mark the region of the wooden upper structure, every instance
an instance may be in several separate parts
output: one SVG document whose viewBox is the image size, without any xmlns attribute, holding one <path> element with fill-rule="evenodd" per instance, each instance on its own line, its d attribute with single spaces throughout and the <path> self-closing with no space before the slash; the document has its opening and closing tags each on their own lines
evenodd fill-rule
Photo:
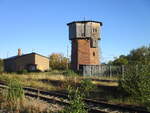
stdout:
<svg viewBox="0 0 150 113">
<path fill-rule="evenodd" d="M 88 20 L 90 21 L 74 21 L 70 23 L 66 24 L 69 26 L 69 40 L 78 39 L 88 38 L 97 39 L 99 40 L 100 38 L 100 29 L 102 25 L 102 22 L 94 21 Z"/>
</svg>

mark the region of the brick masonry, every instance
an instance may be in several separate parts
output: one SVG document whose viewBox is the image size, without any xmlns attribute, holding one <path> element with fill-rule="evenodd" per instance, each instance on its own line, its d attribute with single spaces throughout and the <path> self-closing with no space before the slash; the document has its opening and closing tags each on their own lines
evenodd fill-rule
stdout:
<svg viewBox="0 0 150 113">
<path fill-rule="evenodd" d="M 80 64 L 85 65 L 83 64 L 94 65 L 99 65 L 99 56 L 98 52 L 99 54 L 99 49 L 97 48 L 91 48 L 90 43 L 90 39 L 75 39 L 73 40 L 72 41 L 72 52 L 71 61 L 71 65 L 74 70 L 79 70 L 79 66 Z"/>
</svg>

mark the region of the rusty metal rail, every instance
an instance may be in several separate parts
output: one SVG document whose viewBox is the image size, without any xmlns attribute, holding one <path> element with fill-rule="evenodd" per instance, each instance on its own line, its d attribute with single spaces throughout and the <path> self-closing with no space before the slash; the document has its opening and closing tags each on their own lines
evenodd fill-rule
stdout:
<svg viewBox="0 0 150 113">
<path fill-rule="evenodd" d="M 131 113 L 150 113 L 150 112 L 149 112 L 145 110 L 143 110 L 137 107 L 130 107 L 126 105 L 120 105 L 112 104 L 102 101 L 93 100 L 89 99 L 84 99 L 84 101 L 88 106 L 87 110 L 88 108 L 89 113 L 112 113 L 110 112 L 114 113 L 114 111 L 119 111 L 116 113 L 122 113 L 126 112 Z M 24 87 L 26 88 L 22 88 L 26 91 L 25 94 L 25 95 L 33 97 L 38 98 L 47 102 L 52 103 L 56 103 L 62 105 L 69 105 L 69 102 L 65 102 L 61 100 L 63 99 L 68 99 L 68 96 L 67 95 L 62 93 L 50 92 L 37 89 L 28 87 Z M 62 99 L 60 100 L 58 100 L 51 98 L 46 97 L 48 96 L 52 96 L 57 97 Z M 6 86 L 6 84 L 0 82 L 0 85 Z"/>
</svg>

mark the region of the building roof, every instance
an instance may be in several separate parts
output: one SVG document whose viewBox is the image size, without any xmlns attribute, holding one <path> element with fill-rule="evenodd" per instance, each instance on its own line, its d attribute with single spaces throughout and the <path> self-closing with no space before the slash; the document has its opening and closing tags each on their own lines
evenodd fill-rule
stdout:
<svg viewBox="0 0 150 113">
<path fill-rule="evenodd" d="M 90 20 L 85 20 L 87 21 L 73 21 L 67 24 L 68 25 L 76 23 L 83 23 L 92 22 L 99 23 L 102 27 L 103 23 L 102 22 Z"/>
<path fill-rule="evenodd" d="M 4 59 L 5 60 L 15 59 L 29 55 L 34 54 L 44 57 L 48 59 L 50 58 L 47 57 L 34 52 L 31 53 L 25 54 L 24 54 L 20 56 L 17 55 L 15 56 Z"/>
</svg>

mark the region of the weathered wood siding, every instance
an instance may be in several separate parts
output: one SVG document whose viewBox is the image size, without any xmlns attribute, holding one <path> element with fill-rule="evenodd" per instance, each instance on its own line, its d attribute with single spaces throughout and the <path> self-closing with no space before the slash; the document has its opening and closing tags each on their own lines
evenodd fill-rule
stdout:
<svg viewBox="0 0 150 113">
<path fill-rule="evenodd" d="M 100 24 L 98 23 L 91 22 L 88 22 L 84 23 L 78 23 L 70 24 L 69 27 L 69 38 L 70 40 L 74 39 L 83 38 L 89 38 L 98 39 L 96 40 L 100 39 L 100 31 L 99 33 L 100 29 Z"/>
</svg>

